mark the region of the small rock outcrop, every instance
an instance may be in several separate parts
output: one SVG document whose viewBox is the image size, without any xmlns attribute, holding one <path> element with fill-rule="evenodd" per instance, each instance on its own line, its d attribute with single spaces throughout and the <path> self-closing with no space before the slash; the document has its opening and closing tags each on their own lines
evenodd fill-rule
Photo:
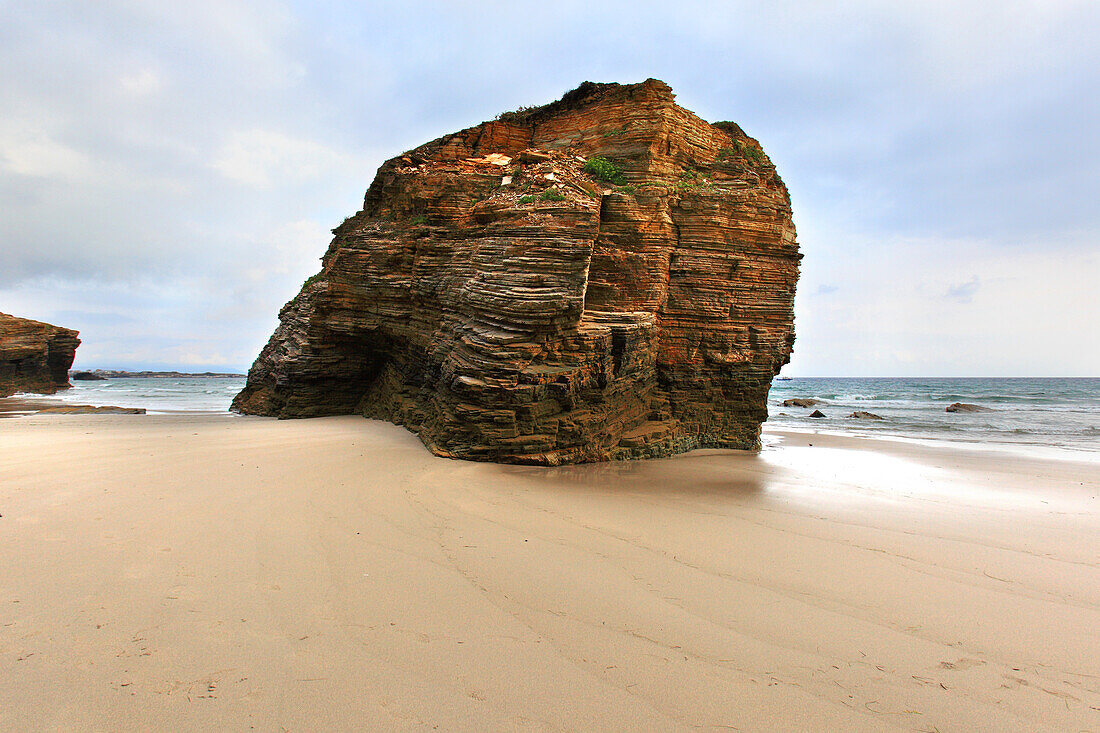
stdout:
<svg viewBox="0 0 1100 733">
<path fill-rule="evenodd" d="M 855 411 L 848 417 L 856 419 L 879 420 L 884 420 L 883 417 L 873 413 L 865 411 Z"/>
<path fill-rule="evenodd" d="M 809 414 L 809 417 L 814 418 L 824 418 L 827 416 L 819 410 L 815 410 Z"/>
<path fill-rule="evenodd" d="M 71 374 L 70 377 L 73 381 L 105 381 L 107 378 L 94 372 L 86 371 L 76 371 Z"/>
<path fill-rule="evenodd" d="M 21 392 L 44 394 L 51 394 L 71 386 L 68 380 L 68 371 L 75 357 L 75 351 L 80 343 L 77 331 L 41 322 L 0 313 L 0 398 Z"/>
<path fill-rule="evenodd" d="M 291 417 L 356 413 L 405 425 L 438 455 L 467 459 L 546 464 L 661 456 L 701 447 L 756 448 L 771 380 L 789 358 L 794 340 L 793 299 L 800 258 L 787 190 L 760 145 L 732 122 L 710 124 L 676 104 L 669 86 L 652 79 L 635 85 L 585 83 L 553 104 L 512 113 L 425 144 L 383 164 L 366 194 L 363 209 L 340 225 L 318 272 L 280 312 L 281 323 L 258 358 L 232 408 L 247 413 Z"/>
<path fill-rule="evenodd" d="M 808 408 L 819 404 L 823 404 L 823 402 L 819 400 L 810 398 L 791 398 L 783 401 L 782 406 L 787 407 L 799 407 Z"/>
<path fill-rule="evenodd" d="M 946 407 L 946 412 L 953 413 L 961 412 L 968 413 L 993 412 L 993 409 L 974 404 L 956 402 Z"/>
</svg>

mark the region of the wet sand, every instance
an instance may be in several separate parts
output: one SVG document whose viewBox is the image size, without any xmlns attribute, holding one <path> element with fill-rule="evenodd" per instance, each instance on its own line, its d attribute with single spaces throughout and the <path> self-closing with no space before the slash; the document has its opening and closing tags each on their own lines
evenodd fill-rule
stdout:
<svg viewBox="0 0 1100 733">
<path fill-rule="evenodd" d="M 402 428 L 352 417 L 293 421 L 215 416 L 41 416 L 0 420 L 0 730 L 409 730 L 1100 731 L 1100 464 L 827 436 L 787 434 L 760 455 L 705 450 L 667 460 L 542 469 L 436 459 Z"/>
<path fill-rule="evenodd" d="M 33 396 L 22 394 L 16 396 L 0 397 L 0 418 L 19 417 L 35 413 L 40 410 L 65 404 L 61 399 L 51 396 Z"/>
</svg>

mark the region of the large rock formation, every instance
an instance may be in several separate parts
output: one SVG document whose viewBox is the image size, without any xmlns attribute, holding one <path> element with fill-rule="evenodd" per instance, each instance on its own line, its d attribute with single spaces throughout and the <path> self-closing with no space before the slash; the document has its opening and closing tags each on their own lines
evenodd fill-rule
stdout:
<svg viewBox="0 0 1100 733">
<path fill-rule="evenodd" d="M 0 398 L 19 392 L 50 394 L 69 387 L 68 371 L 73 362 L 76 349 L 80 343 L 77 331 L 31 320 L 0 313 Z"/>
<path fill-rule="evenodd" d="M 405 425 L 438 455 L 469 459 L 548 464 L 666 455 L 699 447 L 755 448 L 772 377 L 788 362 L 793 342 L 793 298 L 800 260 L 787 190 L 758 143 L 732 122 L 710 124 L 675 104 L 669 86 L 652 79 L 637 85 L 586 83 L 550 105 L 517 111 L 426 144 L 382 164 L 361 209 L 337 228 L 320 272 L 280 312 L 281 323 L 255 363 L 233 407 L 241 412 L 288 417 L 357 413 Z"/>
</svg>

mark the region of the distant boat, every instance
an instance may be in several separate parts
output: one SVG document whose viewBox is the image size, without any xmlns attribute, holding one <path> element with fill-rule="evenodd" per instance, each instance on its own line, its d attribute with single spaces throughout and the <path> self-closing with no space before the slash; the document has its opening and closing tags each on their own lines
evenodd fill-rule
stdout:
<svg viewBox="0 0 1100 733">
<path fill-rule="evenodd" d="M 781 376 L 775 378 L 775 381 L 791 381 L 792 379 L 791 377 Z"/>
</svg>

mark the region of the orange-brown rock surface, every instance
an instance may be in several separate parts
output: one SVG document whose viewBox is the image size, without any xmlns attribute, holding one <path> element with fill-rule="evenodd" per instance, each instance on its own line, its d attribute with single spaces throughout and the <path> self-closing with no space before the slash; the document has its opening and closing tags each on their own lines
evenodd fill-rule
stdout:
<svg viewBox="0 0 1100 733">
<path fill-rule="evenodd" d="M 517 111 L 426 144 L 382 164 L 360 210 L 337 228 L 321 269 L 281 311 L 281 324 L 254 364 L 233 408 L 248 413 L 293 417 L 356 413 L 405 425 L 438 455 L 469 459 L 548 464 L 666 455 L 699 447 L 756 448 L 771 380 L 788 360 L 794 340 L 793 299 L 800 260 L 787 190 L 758 143 L 733 123 L 708 123 L 676 104 L 669 86 L 652 79 L 637 85 L 586 83 L 550 105 Z"/>
<path fill-rule="evenodd" d="M 80 343 L 77 331 L 31 320 L 0 313 L 0 398 L 20 392 L 51 394 L 71 386 L 68 380 L 68 371 L 73 362 L 76 349 Z"/>
</svg>

